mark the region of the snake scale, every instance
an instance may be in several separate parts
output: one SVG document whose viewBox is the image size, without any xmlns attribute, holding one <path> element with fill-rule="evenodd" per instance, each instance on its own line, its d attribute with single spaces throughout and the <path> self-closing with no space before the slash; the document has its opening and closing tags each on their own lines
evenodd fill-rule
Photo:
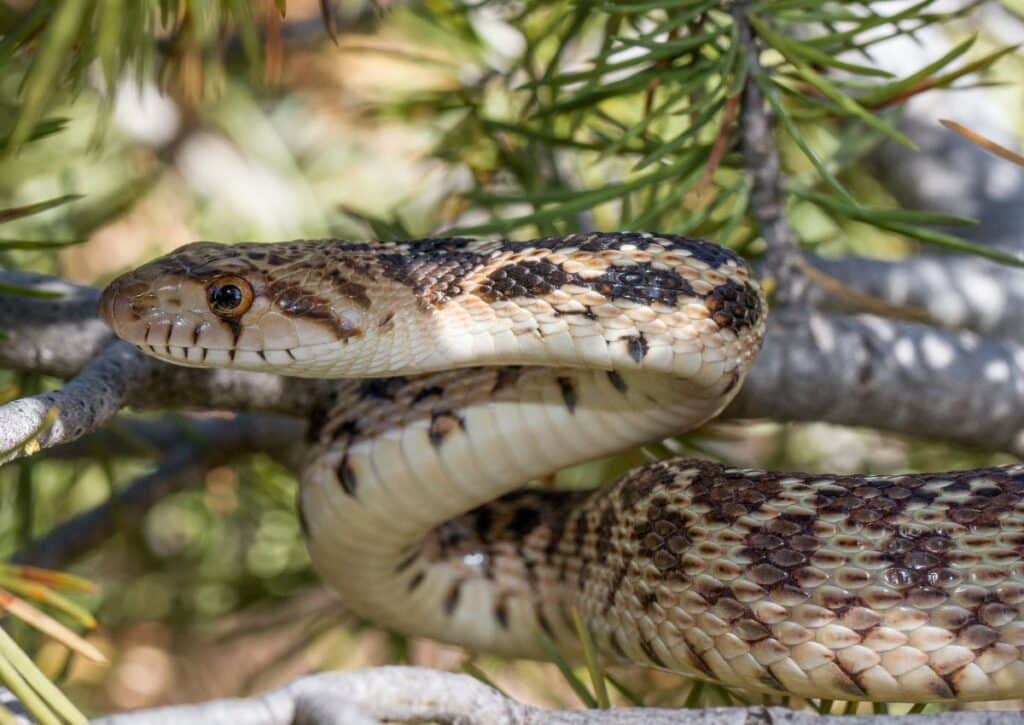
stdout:
<svg viewBox="0 0 1024 725">
<path fill-rule="evenodd" d="M 760 347 L 767 310 L 763 293 L 741 258 L 713 243 L 671 235 L 599 232 L 518 243 L 451 238 L 367 244 L 327 240 L 261 244 L 193 243 L 117 278 L 103 293 L 101 314 L 118 335 L 156 358 L 183 365 L 267 371 L 303 377 L 338 378 L 311 421 L 309 454 L 300 482 L 298 510 L 314 566 L 352 609 L 397 630 L 506 655 L 540 657 L 540 631 L 567 648 L 576 643 L 571 612 L 579 611 L 606 657 L 684 673 L 744 690 L 832 699 L 914 702 L 983 700 L 1019 696 L 1024 686 L 1024 465 L 929 474 L 836 476 L 741 470 L 702 460 L 665 460 L 638 468 L 608 487 L 589 492 L 522 489 L 523 484 L 563 467 L 693 428 L 717 415 L 738 390 Z"/>
</svg>

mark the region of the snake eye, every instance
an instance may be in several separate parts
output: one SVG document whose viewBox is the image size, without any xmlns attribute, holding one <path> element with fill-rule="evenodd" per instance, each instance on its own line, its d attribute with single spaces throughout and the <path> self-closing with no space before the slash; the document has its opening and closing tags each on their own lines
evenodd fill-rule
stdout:
<svg viewBox="0 0 1024 725">
<path fill-rule="evenodd" d="M 251 285 L 244 279 L 234 276 L 228 276 L 214 280 L 207 288 L 207 297 L 210 308 L 218 316 L 231 318 L 241 316 L 251 307 L 253 300 L 253 291 Z"/>
</svg>

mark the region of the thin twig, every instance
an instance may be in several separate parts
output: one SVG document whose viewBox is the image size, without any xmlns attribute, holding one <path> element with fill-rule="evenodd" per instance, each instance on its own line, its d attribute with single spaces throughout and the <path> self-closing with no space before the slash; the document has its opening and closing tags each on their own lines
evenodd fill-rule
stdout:
<svg viewBox="0 0 1024 725">
<path fill-rule="evenodd" d="M 732 9 L 732 15 L 748 67 L 748 73 L 744 84 L 740 117 L 740 130 L 744 166 L 752 182 L 750 207 L 761 234 L 767 246 L 767 266 L 776 284 L 775 300 L 780 305 L 800 303 L 803 299 L 809 284 L 802 272 L 802 256 L 796 234 L 785 217 L 785 201 L 780 161 L 772 130 L 771 118 L 758 84 L 764 73 L 760 63 L 760 48 L 746 16 L 748 2 L 734 2 Z"/>
</svg>

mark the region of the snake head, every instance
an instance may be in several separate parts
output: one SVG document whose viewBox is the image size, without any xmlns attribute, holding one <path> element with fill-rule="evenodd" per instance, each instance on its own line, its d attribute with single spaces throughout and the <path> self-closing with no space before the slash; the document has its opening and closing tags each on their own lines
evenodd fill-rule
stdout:
<svg viewBox="0 0 1024 725">
<path fill-rule="evenodd" d="M 317 357 L 317 348 L 332 347 L 351 336 L 360 334 L 362 312 L 358 304 L 332 305 L 317 292 L 322 283 L 315 269 L 295 264 L 298 259 L 294 244 L 267 244 L 247 243 L 232 245 L 203 242 L 190 244 L 127 273 L 111 282 L 101 296 L 100 314 L 116 335 L 152 356 L 178 364 L 199 367 L 228 367 L 298 374 L 310 367 L 299 363 Z"/>
</svg>

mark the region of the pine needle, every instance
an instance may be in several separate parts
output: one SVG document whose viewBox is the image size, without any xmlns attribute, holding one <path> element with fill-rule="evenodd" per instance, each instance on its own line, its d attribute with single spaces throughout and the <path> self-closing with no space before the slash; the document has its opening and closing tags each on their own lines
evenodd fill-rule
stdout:
<svg viewBox="0 0 1024 725">
<path fill-rule="evenodd" d="M 107 663 L 107 658 L 93 645 L 71 630 L 48 615 L 24 601 L 6 591 L 0 590 L 0 607 L 36 629 L 95 662 L 103 664 Z"/>
<path fill-rule="evenodd" d="M 983 149 L 1015 164 L 1024 167 L 1024 156 L 1013 151 L 997 143 L 977 132 L 967 128 L 957 122 L 947 119 L 939 119 L 942 125 Z"/>
</svg>

